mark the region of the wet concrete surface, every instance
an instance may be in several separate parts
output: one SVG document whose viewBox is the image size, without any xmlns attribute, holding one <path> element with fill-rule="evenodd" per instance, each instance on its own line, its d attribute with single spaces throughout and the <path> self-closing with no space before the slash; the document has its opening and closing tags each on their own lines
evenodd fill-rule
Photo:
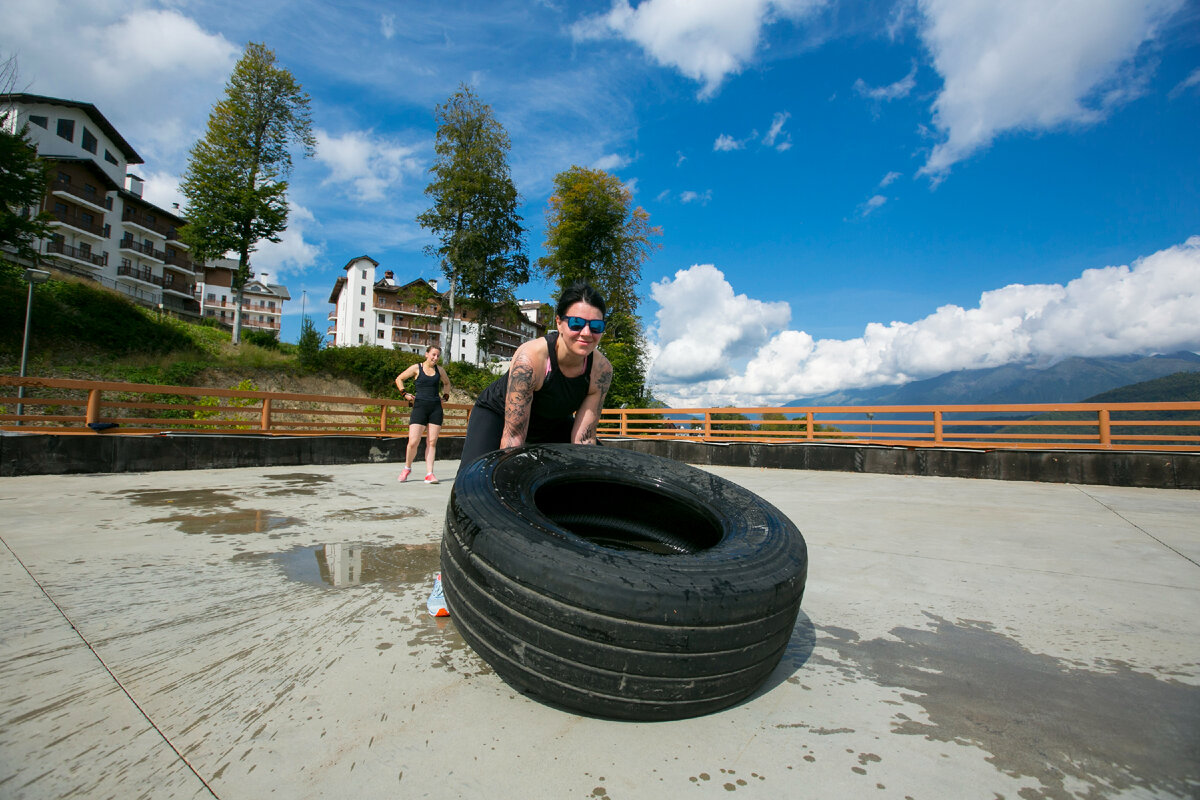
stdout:
<svg viewBox="0 0 1200 800">
<path fill-rule="evenodd" d="M 932 798 L 1190 798 L 1200 796 L 1200 492 L 726 467 L 707 468 L 760 494 L 789 515 L 806 535 L 812 560 L 804 606 L 782 664 L 750 700 L 705 718 L 664 723 L 621 723 L 582 717 L 536 702 L 508 688 L 463 642 L 451 621 L 425 612 L 455 462 L 440 462 L 438 485 L 399 484 L 390 464 L 3 478 L 0 486 L 0 798 L 404 797 L 641 798 L 726 796 Z"/>
</svg>

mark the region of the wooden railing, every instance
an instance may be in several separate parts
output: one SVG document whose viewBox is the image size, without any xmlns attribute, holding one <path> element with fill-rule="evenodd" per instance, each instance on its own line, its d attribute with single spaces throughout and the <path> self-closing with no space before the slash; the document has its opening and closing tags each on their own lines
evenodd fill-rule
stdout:
<svg viewBox="0 0 1200 800">
<path fill-rule="evenodd" d="M 598 427 L 600 437 L 696 439 L 713 442 L 846 442 L 918 447 L 1150 450 L 1155 451 L 1200 451 L 1200 402 L 1160 402 L 1148 403 L 994 404 L 990 405 L 856 406 L 638 409 L 605 409 Z"/>
<path fill-rule="evenodd" d="M 104 430 L 126 434 L 150 434 L 171 432 L 236 434 L 408 436 L 409 403 L 396 399 L 356 397 L 60 379 L 0 376 L 0 430 L 33 433 L 79 434 Z M 445 403 L 444 435 L 464 435 L 470 406 Z M 25 397 L 17 397 L 19 386 L 25 386 Z M 25 413 L 16 414 L 18 404 Z"/>
<path fill-rule="evenodd" d="M 857 406 L 637 409 L 605 409 L 597 429 L 601 438 L 678 439 L 713 442 L 802 443 L 864 443 L 910 447 L 1090 449 L 1200 452 L 1200 402 L 913 406 Z M 27 377 L 0 376 L 0 428 L 7 431 L 73 434 L 103 430 L 131 434 L 177 432 L 290 435 L 407 435 L 408 405 L 402 400 Z M 444 436 L 465 435 L 470 405 L 445 404 Z M 19 386 L 25 386 L 25 397 L 17 397 Z"/>
</svg>

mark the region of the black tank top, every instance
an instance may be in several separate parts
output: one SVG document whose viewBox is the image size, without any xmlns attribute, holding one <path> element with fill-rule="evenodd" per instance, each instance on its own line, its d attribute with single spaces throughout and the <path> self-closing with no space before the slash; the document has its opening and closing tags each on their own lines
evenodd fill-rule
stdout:
<svg viewBox="0 0 1200 800">
<path fill-rule="evenodd" d="M 426 374 L 422 365 L 418 365 L 418 374 L 416 378 L 414 396 L 416 401 L 427 401 L 440 402 L 439 390 L 441 381 L 440 371 L 435 368 L 434 376 L 430 376 Z"/>
<path fill-rule="evenodd" d="M 545 335 L 548 347 L 550 368 L 541 388 L 534 393 L 531 410 L 529 429 L 526 439 L 529 443 L 563 441 L 569 441 L 572 421 L 588 392 L 594 353 L 589 353 L 582 374 L 569 379 L 559 371 L 556 349 L 558 331 Z M 477 400 L 475 404 L 503 416 L 508 383 L 508 372 L 486 387 Z"/>
</svg>

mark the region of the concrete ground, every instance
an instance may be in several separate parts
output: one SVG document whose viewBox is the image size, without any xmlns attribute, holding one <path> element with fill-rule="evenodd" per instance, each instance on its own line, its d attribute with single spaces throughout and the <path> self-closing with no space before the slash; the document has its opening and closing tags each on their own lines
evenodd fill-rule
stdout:
<svg viewBox="0 0 1200 800">
<path fill-rule="evenodd" d="M 622 723 L 582 717 L 541 704 L 508 688 L 463 642 L 450 621 L 425 614 L 455 462 L 440 462 L 440 485 L 397 484 L 395 464 L 376 464 L 3 478 L 0 486 L 0 798 L 496 797 L 503 798 L 846 797 L 913 798 L 1180 798 L 1200 796 L 1200 492 L 726 467 L 709 468 L 772 501 L 798 524 L 810 548 L 810 579 L 800 619 L 782 664 L 751 700 L 707 717 L 668 723 Z"/>
</svg>

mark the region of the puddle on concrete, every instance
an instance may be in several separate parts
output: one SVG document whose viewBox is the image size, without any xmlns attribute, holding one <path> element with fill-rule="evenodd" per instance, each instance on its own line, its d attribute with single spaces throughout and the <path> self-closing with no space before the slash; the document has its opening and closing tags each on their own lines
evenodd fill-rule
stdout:
<svg viewBox="0 0 1200 800">
<path fill-rule="evenodd" d="M 130 489 L 116 492 L 116 496 L 124 496 L 134 505 L 140 506 L 159 507 L 163 506 L 199 510 L 231 507 L 238 501 L 238 497 L 218 489 L 167 490 L 157 489 Z"/>
<path fill-rule="evenodd" d="M 928 723 L 897 713 L 893 733 L 922 736 L 935 741 L 978 746 L 991 754 L 987 760 L 1004 773 L 1035 778 L 1042 788 L 1025 788 L 1018 794 L 1026 800 L 1108 796 L 1125 791 L 1193 797 L 1200 783 L 1200 688 L 1135 672 L 1126 662 L 1104 661 L 1099 672 L 1024 650 L 1017 641 L 993 630 L 991 624 L 972 621 L 951 622 L 931 615 L 932 630 L 897 628 L 890 633 L 899 639 L 861 641 L 853 631 L 826 626 L 810 661 L 839 669 L 849 677 L 907 690 L 903 698 L 924 708 Z M 834 650 L 840 661 L 821 656 L 821 650 Z"/>
<path fill-rule="evenodd" d="M 263 476 L 270 480 L 284 482 L 290 485 L 306 487 L 316 487 L 333 482 L 333 476 L 327 474 L 307 473 L 287 473 L 281 474 Z"/>
<path fill-rule="evenodd" d="M 393 509 L 386 511 L 381 511 L 376 508 L 344 509 L 326 514 L 324 519 L 336 521 L 385 521 L 405 519 L 424 515 L 423 511 L 410 507 L 401 507 L 397 509 Z"/>
<path fill-rule="evenodd" d="M 309 496 L 314 496 L 318 494 L 317 490 L 332 482 L 334 478 L 330 475 L 307 473 L 287 473 L 276 475 L 266 475 L 266 479 L 283 483 L 284 487 L 266 491 L 264 495 L 272 497 L 300 495 Z"/>
<path fill-rule="evenodd" d="M 401 587 L 432 585 L 432 577 L 439 569 L 439 543 L 379 546 L 348 543 L 337 543 L 310 547 L 298 547 L 277 553 L 265 554 L 238 553 L 231 559 L 236 562 L 270 561 L 278 565 L 289 579 L 307 584 L 339 588 L 374 583 Z"/>
<path fill-rule="evenodd" d="M 257 533 L 274 533 L 280 530 L 302 524 L 302 520 L 273 511 L 257 509 L 250 510 L 230 509 L 219 513 L 203 514 L 175 515 L 147 520 L 152 523 L 175 523 L 180 531 L 189 534 L 234 535 Z"/>
</svg>

